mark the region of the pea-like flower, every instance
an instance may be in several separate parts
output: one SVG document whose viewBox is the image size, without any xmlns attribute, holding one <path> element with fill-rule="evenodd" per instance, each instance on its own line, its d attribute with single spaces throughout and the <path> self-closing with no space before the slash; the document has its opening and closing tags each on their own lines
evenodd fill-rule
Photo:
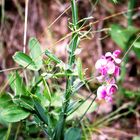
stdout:
<svg viewBox="0 0 140 140">
<path fill-rule="evenodd" d="M 118 58 L 121 52 L 120 50 L 115 50 L 113 53 L 109 52 L 108 52 L 98 60 L 97 61 L 95 65 L 95 67 L 97 70 L 99 74 L 100 75 L 96 77 L 99 82 L 99 83 L 103 84 L 97 89 L 97 98 L 100 100 L 105 100 L 107 102 L 112 102 L 113 100 L 113 95 L 117 92 L 118 88 L 116 84 L 114 83 L 116 83 L 116 79 L 120 74 L 120 69 L 119 64 L 121 63 L 121 59 L 119 58 Z"/>
<path fill-rule="evenodd" d="M 100 100 L 105 99 L 105 98 L 107 94 L 106 86 L 104 85 L 100 86 L 97 90 L 97 98 Z"/>
</svg>

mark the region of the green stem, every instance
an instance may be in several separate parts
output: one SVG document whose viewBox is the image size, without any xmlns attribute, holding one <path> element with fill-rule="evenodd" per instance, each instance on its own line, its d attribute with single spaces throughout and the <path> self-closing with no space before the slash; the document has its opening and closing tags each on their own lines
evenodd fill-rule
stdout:
<svg viewBox="0 0 140 140">
<path fill-rule="evenodd" d="M 18 140 L 17 139 L 20 129 L 21 125 L 21 123 L 20 121 L 17 127 L 17 130 L 15 134 L 14 140 Z"/>
<path fill-rule="evenodd" d="M 12 126 L 11 122 L 8 127 L 8 128 L 5 140 L 8 140 L 10 138 L 10 134 Z"/>
<path fill-rule="evenodd" d="M 131 12 L 128 12 L 127 17 L 128 26 L 131 26 L 132 24 L 132 20 L 133 12 L 132 11 L 135 5 L 136 1 L 137 0 L 129 0 L 128 5 L 128 11 L 129 11 Z"/>
<path fill-rule="evenodd" d="M 65 123 L 67 116 L 67 109 L 69 105 L 70 99 L 71 93 L 72 95 L 72 90 L 71 90 L 72 88 L 74 76 L 70 75 L 69 77 L 66 72 L 66 89 L 64 98 L 65 98 L 64 102 L 62 106 L 62 110 L 60 115 L 58 123 L 56 127 L 54 136 L 54 140 L 63 140 L 64 138 L 64 131 Z M 74 62 L 75 64 L 75 51 L 78 46 L 78 42 L 79 36 L 77 32 L 75 32 L 72 35 L 72 40 L 70 44 L 70 50 L 69 55 L 68 64 L 71 70 L 73 67 Z M 75 31 L 78 29 L 78 12 L 76 2 L 75 0 L 71 0 L 72 13 L 72 17 L 73 29 Z"/>
</svg>

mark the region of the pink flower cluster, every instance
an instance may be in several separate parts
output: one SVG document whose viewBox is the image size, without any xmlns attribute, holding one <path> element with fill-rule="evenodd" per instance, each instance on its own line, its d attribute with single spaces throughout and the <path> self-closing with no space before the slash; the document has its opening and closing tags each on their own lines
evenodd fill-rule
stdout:
<svg viewBox="0 0 140 140">
<path fill-rule="evenodd" d="M 120 74 L 120 69 L 119 64 L 121 63 L 121 59 L 118 58 L 119 54 L 120 56 L 121 51 L 119 50 L 115 50 L 113 53 L 109 52 L 108 52 L 98 60 L 97 61 L 95 65 L 95 67 L 98 71 L 100 75 L 97 77 L 96 77 L 98 81 L 102 84 L 97 90 L 97 96 L 98 100 L 105 100 L 107 102 L 112 102 L 113 98 L 112 98 L 114 93 L 115 94 L 118 88 L 116 84 L 114 83 L 116 83 L 116 79 Z"/>
</svg>

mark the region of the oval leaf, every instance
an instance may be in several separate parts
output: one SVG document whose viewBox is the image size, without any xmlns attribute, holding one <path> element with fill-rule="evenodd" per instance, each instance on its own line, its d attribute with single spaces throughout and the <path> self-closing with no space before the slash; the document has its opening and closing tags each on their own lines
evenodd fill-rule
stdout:
<svg viewBox="0 0 140 140">
<path fill-rule="evenodd" d="M 33 37 L 31 38 L 30 38 L 28 46 L 29 46 L 30 54 L 29 54 L 32 59 L 34 62 L 37 68 L 38 71 L 41 67 L 42 65 L 42 53 L 39 41 L 35 38 Z"/>
<path fill-rule="evenodd" d="M 25 68 L 32 70 L 37 71 L 37 68 L 34 62 L 29 56 L 22 52 L 16 52 L 13 57 L 14 61 Z"/>
<path fill-rule="evenodd" d="M 5 94 L 1 96 L 0 99 L 0 115 L 5 121 L 10 122 L 18 122 L 28 117 L 30 113 L 15 105 L 12 100 L 9 94 Z"/>
<path fill-rule="evenodd" d="M 47 56 L 53 61 L 58 64 L 61 63 L 61 60 L 59 59 L 53 54 L 48 50 L 46 50 L 45 53 L 46 57 Z"/>
</svg>

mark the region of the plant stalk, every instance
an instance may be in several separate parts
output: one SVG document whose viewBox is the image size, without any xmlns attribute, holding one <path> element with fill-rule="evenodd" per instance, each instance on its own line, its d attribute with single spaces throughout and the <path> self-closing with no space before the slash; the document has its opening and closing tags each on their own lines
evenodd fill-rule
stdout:
<svg viewBox="0 0 140 140">
<path fill-rule="evenodd" d="M 66 89 L 64 97 L 64 102 L 62 106 L 62 110 L 60 114 L 59 120 L 55 130 L 54 139 L 55 140 L 63 140 L 64 138 L 64 133 L 65 133 L 64 131 L 65 123 L 67 116 L 67 110 L 69 105 L 70 99 L 70 97 L 72 93 L 72 87 L 74 79 L 74 76 L 72 75 L 69 76 L 66 72 Z M 70 69 L 73 69 L 73 67 L 75 63 L 75 51 L 78 46 L 79 34 L 75 31 L 78 30 L 78 11 L 76 3 L 76 0 L 71 0 L 72 17 L 73 31 L 74 31 L 72 35 L 72 39 L 70 45 L 70 49 L 69 53 L 68 64 Z"/>
</svg>

